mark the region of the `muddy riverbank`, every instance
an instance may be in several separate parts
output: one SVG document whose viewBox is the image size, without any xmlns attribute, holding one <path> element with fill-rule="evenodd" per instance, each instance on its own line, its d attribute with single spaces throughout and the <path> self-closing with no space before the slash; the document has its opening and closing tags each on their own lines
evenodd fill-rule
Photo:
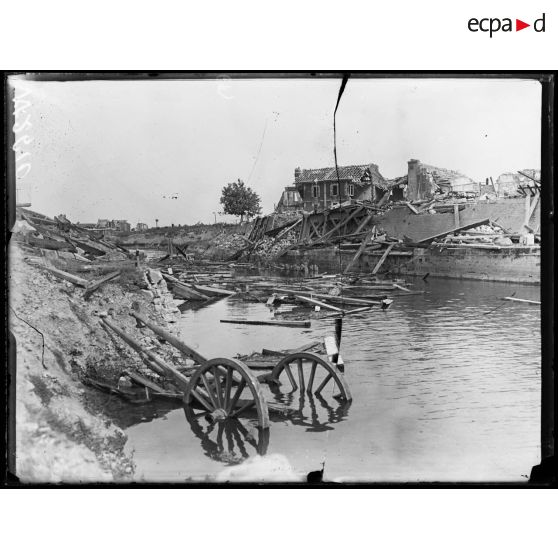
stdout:
<svg viewBox="0 0 558 558">
<path fill-rule="evenodd" d="M 9 324 L 15 351 L 12 373 L 15 380 L 15 400 L 16 476 L 24 482 L 106 482 L 131 480 L 134 469 L 133 457 L 124 450 L 126 435 L 105 413 L 106 400 L 99 391 L 88 386 L 90 379 L 115 385 L 127 369 L 146 374 L 147 368 L 132 351 L 109 335 L 101 326 L 100 316 L 113 316 L 127 327 L 135 329 L 135 321 L 128 314 L 133 303 L 140 304 L 153 320 L 168 328 L 173 326 L 165 319 L 169 314 L 162 305 L 156 307 L 143 279 L 142 272 L 133 268 L 85 299 L 83 289 L 50 273 L 26 256 L 21 246 L 13 242 L 10 247 L 10 301 Z M 172 361 L 175 357 L 152 336 L 142 330 L 140 341 Z"/>
</svg>

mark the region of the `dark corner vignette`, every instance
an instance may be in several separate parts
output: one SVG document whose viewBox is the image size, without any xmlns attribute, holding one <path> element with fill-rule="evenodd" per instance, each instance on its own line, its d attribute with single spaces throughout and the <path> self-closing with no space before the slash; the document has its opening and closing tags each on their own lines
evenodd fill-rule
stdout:
<svg viewBox="0 0 558 558">
<path fill-rule="evenodd" d="M 554 341 L 553 332 L 556 314 L 554 294 L 554 188 L 547 187 L 540 190 L 541 210 L 541 280 L 541 325 L 542 357 L 541 380 L 541 462 L 533 464 L 528 484 L 532 486 L 547 486 L 555 483 L 555 391 L 553 365 Z M 156 370 L 175 381 L 185 393 L 187 401 L 192 402 L 203 413 L 210 414 L 219 429 L 223 413 L 229 412 L 226 407 L 227 398 L 235 397 L 235 391 L 229 386 L 236 381 L 242 382 L 251 388 L 254 399 L 253 407 L 257 407 L 259 426 L 267 427 L 270 422 L 266 412 L 261 411 L 266 403 L 255 384 L 251 387 L 252 376 L 245 375 L 243 367 L 234 368 L 230 361 L 217 363 L 207 369 L 215 384 L 223 387 L 222 392 L 210 392 L 206 376 L 193 374 L 194 382 L 184 382 L 183 370 L 179 370 L 153 353 L 149 354 L 125 331 L 117 326 L 109 309 L 105 315 L 100 315 L 103 329 L 111 340 L 130 346 L 149 361 L 151 370 Z M 4 90 L 5 98 L 5 153 L 6 163 L 5 214 L 7 226 L 5 232 L 5 266 L 7 322 L 11 323 L 15 318 L 9 310 L 8 275 L 8 245 L 16 216 L 16 180 L 17 166 L 13 146 L 15 142 L 13 89 L 9 85 L 5 74 Z M 538 75 L 542 87 L 541 166 L 541 183 L 548 185 L 555 184 L 553 161 L 555 154 L 555 127 L 554 122 L 555 84 L 554 75 L 543 73 Z M 8 446 L 7 457 L 8 474 L 5 479 L 5 484 L 19 484 L 15 474 L 15 365 L 16 341 L 10 331 L 5 347 L 10 373 L 5 376 L 5 390 L 8 428 L 7 433 Z M 151 290 L 161 289 L 161 281 L 166 282 L 173 293 L 180 293 L 180 298 L 190 297 L 200 303 L 216 295 L 223 296 L 232 287 L 214 286 L 192 283 L 174 277 L 174 272 L 161 271 L 160 275 L 147 273 L 147 281 Z M 171 344 L 184 354 L 189 354 L 196 364 L 206 361 L 205 357 L 184 342 L 180 342 L 147 316 L 143 306 L 132 306 L 130 312 L 138 332 L 152 330 L 167 348 Z M 337 158 L 338 142 L 336 124 L 337 110 L 343 106 L 343 93 L 348 82 L 354 77 L 375 77 L 375 73 L 361 73 L 335 72 L 326 75 L 341 80 L 332 120 L 333 140 L 333 189 L 337 184 L 338 192 L 342 192 L 342 165 L 338 165 Z M 341 395 L 350 401 L 351 393 L 343 374 L 336 372 L 343 364 L 340 354 L 342 320 L 349 312 L 344 309 L 336 319 L 331 350 L 329 367 L 333 363 L 331 375 Z M 206 455 L 222 457 L 222 451 L 211 438 L 210 427 L 199 427 L 199 419 L 186 406 L 186 419 Z M 99 249 L 92 236 L 87 241 L 83 240 L 83 229 L 78 231 L 79 225 L 56 218 L 56 224 L 70 239 L 72 230 L 82 235 L 73 237 L 77 247 L 85 251 L 88 257 L 94 254 L 94 248 Z M 284 363 L 277 374 L 294 384 L 307 386 L 308 378 L 302 375 L 297 376 L 296 367 L 307 365 L 302 360 L 289 361 L 285 356 L 272 355 Z M 326 459 L 321 462 L 321 469 L 308 472 L 305 484 L 280 483 L 266 486 L 289 487 L 293 486 L 328 487 L 337 488 L 340 484 L 324 482 L 323 477 L 328 465 Z M 102 74 L 102 80 L 142 79 L 147 75 L 150 79 L 163 80 L 169 77 L 177 77 L 176 73 L 171 74 L 148 72 L 137 74 L 124 73 Z M 74 275 L 75 285 L 84 289 L 86 300 L 100 289 L 101 284 L 108 284 L 115 278 L 118 282 L 122 278 L 112 272 L 114 276 L 101 276 L 80 285 Z M 47 81 L 51 79 L 74 80 L 98 80 L 97 73 L 67 73 L 61 72 L 49 77 L 48 73 L 38 74 L 29 78 Z M 178 260 L 191 261 L 187 247 L 173 244 L 171 232 L 166 246 L 169 267 Z M 141 384 L 142 396 L 151 397 L 163 396 L 159 385 L 131 376 L 134 389 Z M 330 232 L 344 222 L 340 220 L 326 223 L 324 216 L 323 230 L 310 220 L 306 223 L 308 236 L 316 240 L 329 227 Z M 139 268 L 142 264 L 138 250 L 123 249 L 112 239 L 105 242 L 116 252 L 125 253 L 126 257 Z M 223 427 L 223 439 L 242 440 L 242 445 L 248 447 L 252 440 L 239 429 Z M 458 74 L 449 72 L 423 73 L 412 72 L 415 77 L 444 77 L 450 73 L 454 77 L 482 78 L 483 74 Z M 342 296 L 330 295 L 321 301 L 323 309 L 335 312 L 343 301 Z M 131 386 L 119 379 L 117 385 L 108 387 L 101 381 L 97 382 L 97 389 L 125 393 Z M 265 217 L 255 217 L 254 228 L 260 227 L 259 236 L 275 228 L 271 221 L 264 221 Z M 157 483 L 147 482 L 138 484 L 134 482 L 131 486 L 213 486 L 197 481 L 190 484 L 167 483 L 163 485 Z M 281 298 L 292 293 L 271 293 L 265 304 L 275 308 L 285 303 Z M 269 433 L 254 442 L 257 453 L 264 456 L 269 443 Z M 324 408 L 337 419 L 347 412 L 341 404 L 338 409 L 327 402 Z M 356 230 L 367 225 L 357 212 L 345 219 L 348 224 L 353 218 Z M 435 483 L 423 482 L 416 486 L 450 486 L 472 486 L 466 483 Z M 288 236 L 292 223 L 278 225 L 276 235 Z M 514 73 L 498 74 L 492 73 L 484 77 L 514 78 Z M 322 366 L 329 371 L 328 364 L 316 359 L 310 363 L 318 369 Z M 402 485 L 412 487 L 413 483 L 371 483 L 379 486 Z M 243 186 L 242 180 L 228 184 L 232 191 Z M 406 73 L 384 74 L 380 77 L 406 77 Z M 297 293 L 298 303 L 309 304 L 304 299 L 304 294 Z M 64 276 L 58 273 L 58 278 L 72 282 L 71 273 Z M 122 485 L 91 483 L 91 486 L 130 486 Z M 306 424 L 302 419 L 299 424 L 308 428 L 317 427 L 316 424 Z M 381 299 L 382 310 L 388 309 L 390 304 Z M 236 485 L 226 483 L 218 486 L 247 486 L 244 482 Z M 478 486 L 497 486 L 499 483 L 482 483 Z M 381 261 L 380 266 L 387 260 L 389 249 Z M 247 323 L 245 318 L 237 319 L 237 324 Z M 234 73 L 222 73 L 230 78 L 236 78 Z M 92 247 L 88 253 L 80 244 Z M 285 327 L 299 327 L 289 323 L 285 320 Z M 264 126 L 260 150 L 266 133 Z M 427 284 L 429 272 L 422 279 Z M 259 483 L 248 483 L 248 486 L 259 486 Z M 260 73 L 254 77 L 270 77 Z M 364 486 L 362 484 L 348 483 L 348 485 Z M 232 365 L 234 372 L 227 373 Z M 531 80 L 535 74 L 529 73 Z M 204 77 L 198 73 L 194 77 Z M 280 76 L 288 78 L 288 73 Z"/>
</svg>

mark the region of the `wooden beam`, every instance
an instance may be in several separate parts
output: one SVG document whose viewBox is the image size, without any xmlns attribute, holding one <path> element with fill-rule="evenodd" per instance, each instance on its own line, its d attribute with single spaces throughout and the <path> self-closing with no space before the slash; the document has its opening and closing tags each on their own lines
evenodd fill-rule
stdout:
<svg viewBox="0 0 558 558">
<path fill-rule="evenodd" d="M 377 273 L 383 264 L 385 260 L 393 248 L 397 243 L 393 243 L 389 245 L 388 246 L 379 261 L 374 268 L 371 274 L 374 275 Z"/>
<path fill-rule="evenodd" d="M 209 297 L 204 294 L 193 289 L 188 285 L 178 280 L 172 276 L 168 274 L 160 272 L 164 279 L 172 283 L 176 291 L 179 296 L 185 296 L 192 300 L 209 300 Z"/>
<path fill-rule="evenodd" d="M 177 297 L 186 300 L 202 301 L 206 301 L 211 298 L 203 294 L 180 283 L 178 284 L 173 284 L 172 289 L 172 294 Z"/>
<path fill-rule="evenodd" d="M 144 348 L 130 336 L 117 326 L 112 321 L 107 318 L 101 318 L 102 323 L 122 338 L 128 345 L 141 354 L 145 354 L 151 362 L 155 363 L 165 374 L 165 376 L 176 383 L 183 392 L 188 385 L 188 379 L 174 367 L 161 359 L 151 351 Z"/>
<path fill-rule="evenodd" d="M 249 320 L 231 320 L 221 319 L 220 322 L 222 323 L 243 324 L 248 325 L 271 326 L 296 327 L 303 328 L 307 328 L 311 327 L 311 321 L 287 321 L 271 320 L 267 321 Z"/>
<path fill-rule="evenodd" d="M 374 228 L 368 232 L 364 238 L 357 251 L 352 259 L 346 267 L 343 272 L 343 274 L 347 274 L 348 272 L 361 256 L 366 247 L 367 243 L 371 238 L 374 232 Z"/>
<path fill-rule="evenodd" d="M 372 219 L 374 216 L 373 214 L 369 214 L 363 219 L 355 231 L 355 232 L 350 235 L 344 235 L 347 236 L 351 236 L 359 234 Z M 372 228 L 375 230 L 375 227 Z"/>
<path fill-rule="evenodd" d="M 330 305 L 323 301 L 315 299 L 300 295 L 295 295 L 295 298 L 302 301 L 310 303 L 314 305 L 318 305 L 331 310 L 339 312 L 342 312 L 342 309 L 339 308 L 332 305 Z"/>
<path fill-rule="evenodd" d="M 525 198 L 524 211 L 524 222 L 523 224 L 524 228 L 528 228 L 530 215 L 531 200 L 531 196 L 526 194 Z"/>
<path fill-rule="evenodd" d="M 330 295 L 319 293 L 316 295 L 323 299 L 328 301 L 337 302 L 342 304 L 355 305 L 353 304 L 370 305 L 380 305 L 381 301 L 368 300 L 357 298 L 353 298 L 344 296 Z M 304 296 L 309 294 L 309 293 L 282 288 L 276 288 L 275 290 L 278 292 L 285 292 L 289 294 L 298 295 Z"/>
<path fill-rule="evenodd" d="M 541 183 L 540 181 L 520 171 L 516 171 L 520 174 L 531 180 L 536 183 L 540 185 Z"/>
<path fill-rule="evenodd" d="M 314 221 L 316 220 L 314 219 L 309 218 L 309 224 L 312 228 L 314 230 L 310 231 L 309 238 L 310 236 L 310 240 L 314 232 L 317 237 L 320 237 L 320 232 L 318 228 L 318 226 Z"/>
<path fill-rule="evenodd" d="M 59 270 L 58 269 L 40 264 L 42 268 L 46 269 L 49 272 L 57 277 L 68 281 L 74 284 L 83 288 L 88 288 L 89 282 L 82 278 L 63 271 Z"/>
<path fill-rule="evenodd" d="M 396 283 L 393 283 L 393 287 L 407 292 L 411 292 L 409 288 L 408 290 L 407 288 L 400 285 Z"/>
<path fill-rule="evenodd" d="M 429 237 L 424 238 L 413 243 L 417 244 L 430 242 L 432 241 L 454 233 L 459 231 L 477 227 L 483 225 L 488 224 L 490 219 L 483 219 L 478 221 L 465 225 L 445 231 Z"/>
<path fill-rule="evenodd" d="M 332 234 L 349 222 L 359 213 L 363 210 L 363 206 L 359 206 L 359 207 L 339 223 L 332 229 L 325 234 L 320 238 L 316 241 L 322 241 L 331 238 Z"/>
<path fill-rule="evenodd" d="M 232 291 L 224 289 L 197 284 L 193 284 L 189 285 L 187 283 L 187 286 L 192 288 L 196 291 L 200 291 L 202 294 L 212 296 L 218 295 L 223 296 L 228 296 L 236 294 L 236 291 Z"/>
<path fill-rule="evenodd" d="M 539 301 L 535 301 L 524 299 L 517 298 L 511 297 L 503 297 L 502 300 L 507 300 L 517 302 L 522 302 L 532 304 L 539 305 L 542 303 Z"/>
<path fill-rule="evenodd" d="M 179 339 L 173 336 L 163 328 L 151 321 L 142 314 L 133 310 L 129 314 L 146 325 L 150 329 L 160 337 L 179 350 L 183 354 L 191 358 L 198 364 L 204 364 L 208 359 L 189 346 Z"/>
<path fill-rule="evenodd" d="M 276 242 L 281 238 L 284 236 L 299 224 L 301 223 L 302 219 L 303 218 L 300 218 L 291 225 L 279 233 L 275 238 L 275 242 Z"/>
<path fill-rule="evenodd" d="M 531 218 L 536 208 L 539 201 L 540 196 L 540 192 L 537 192 L 534 197 L 532 204 L 530 206 L 526 224 L 529 224 Z"/>
<path fill-rule="evenodd" d="M 301 227 L 298 241 L 299 243 L 305 238 L 307 234 L 308 224 L 308 215 L 304 215 L 302 219 L 302 223 Z"/>
<path fill-rule="evenodd" d="M 415 214 L 419 214 L 419 212 L 411 203 L 407 202 L 404 204 Z"/>
<path fill-rule="evenodd" d="M 30 245 L 41 249 L 56 250 L 73 252 L 77 252 L 76 248 L 72 244 L 68 242 L 61 242 L 56 240 L 52 240 L 47 238 L 41 239 L 31 236 L 27 236 L 26 242 Z"/>
</svg>

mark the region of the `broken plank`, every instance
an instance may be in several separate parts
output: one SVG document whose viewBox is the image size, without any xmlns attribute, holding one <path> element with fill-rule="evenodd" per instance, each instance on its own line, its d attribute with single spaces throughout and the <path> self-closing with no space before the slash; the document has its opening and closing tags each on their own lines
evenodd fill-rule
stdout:
<svg viewBox="0 0 558 558">
<path fill-rule="evenodd" d="M 478 227 L 479 226 L 488 224 L 491 221 L 488 219 L 483 219 L 472 223 L 448 230 L 444 232 L 428 237 L 422 239 L 414 242 L 414 243 L 419 244 L 431 242 L 437 239 L 460 231 Z"/>
<path fill-rule="evenodd" d="M 252 360 L 242 360 L 243 363 L 251 369 L 273 369 L 277 365 L 278 361 L 277 359 L 272 360 L 260 359 L 256 359 Z"/>
<path fill-rule="evenodd" d="M 169 281 L 172 284 L 173 294 L 175 293 L 181 297 L 186 299 L 193 300 L 209 300 L 209 297 L 191 288 L 186 284 L 178 280 L 170 275 L 165 273 L 161 273 L 165 280 Z"/>
<path fill-rule="evenodd" d="M 384 253 L 370 274 L 374 275 L 377 273 L 383 264 L 390 252 L 396 244 L 397 243 L 393 243 L 389 245 L 388 246 Z"/>
<path fill-rule="evenodd" d="M 239 324 L 248 325 L 271 326 L 296 327 L 307 328 L 311 327 L 311 321 L 288 321 L 270 320 L 266 321 L 252 320 L 231 320 L 221 319 L 220 322 L 223 323 Z"/>
<path fill-rule="evenodd" d="M 276 242 L 281 238 L 284 236 L 299 224 L 302 222 L 302 218 L 300 218 L 293 223 L 289 226 L 277 234 L 275 238 L 275 242 Z"/>
<path fill-rule="evenodd" d="M 321 341 L 314 341 L 296 348 L 292 349 L 284 350 L 288 354 L 293 354 L 299 352 L 303 352 L 310 351 L 313 349 L 320 349 L 324 346 L 323 345 Z"/>
<path fill-rule="evenodd" d="M 185 344 L 183 341 L 173 336 L 163 328 L 159 326 L 140 313 L 134 310 L 132 310 L 129 314 L 146 325 L 150 329 L 160 337 L 179 350 L 179 351 L 193 360 L 198 364 L 202 364 L 209 360 L 194 349 Z"/>
<path fill-rule="evenodd" d="M 121 275 L 121 271 L 117 271 L 108 274 L 96 281 L 91 281 L 86 288 L 84 295 L 85 298 L 87 298 L 103 284 Z"/>
<path fill-rule="evenodd" d="M 502 300 L 507 300 L 517 302 L 522 302 L 532 304 L 539 305 L 542 303 L 539 301 L 535 301 L 524 299 L 517 298 L 513 297 L 503 297 Z"/>
<path fill-rule="evenodd" d="M 265 349 L 262 349 L 262 355 L 265 356 L 270 356 L 279 357 L 281 358 L 289 354 L 285 351 L 279 351 L 267 349 L 263 348 Z"/>
<path fill-rule="evenodd" d="M 232 291 L 219 288 L 213 287 L 197 284 L 193 285 L 187 285 L 187 286 L 207 296 L 213 296 L 217 295 L 224 296 L 229 296 L 237 293 L 236 291 Z"/>
<path fill-rule="evenodd" d="M 358 304 L 367 305 L 380 304 L 379 302 L 359 299 L 346 297 L 344 296 L 330 295 L 319 293 L 312 293 L 321 298 L 328 301 L 337 302 L 344 304 L 351 305 Z M 276 291 L 288 293 L 288 294 L 305 296 L 310 293 L 291 290 L 292 289 L 280 288 L 276 288 Z"/>
<path fill-rule="evenodd" d="M 37 248 L 52 250 L 56 250 L 73 252 L 77 252 L 76 248 L 71 244 L 67 242 L 63 242 L 55 240 L 47 239 L 40 239 L 32 236 L 28 236 L 26 240 L 28 244 Z"/>
<path fill-rule="evenodd" d="M 162 387 L 155 383 L 145 378 L 139 374 L 129 369 L 122 373 L 128 376 L 134 381 L 148 388 L 157 393 L 167 393 Z"/>
<path fill-rule="evenodd" d="M 45 269 L 52 274 L 60 278 L 68 281 L 83 288 L 87 288 L 89 282 L 82 278 L 60 270 L 59 269 L 47 266 L 41 264 L 41 267 Z"/>
<path fill-rule="evenodd" d="M 341 309 L 332 305 L 330 305 L 323 301 L 316 299 L 311 298 L 304 296 L 299 295 L 295 295 L 296 299 L 316 305 L 322 306 L 325 308 L 339 312 L 342 311 Z"/>
<path fill-rule="evenodd" d="M 209 297 L 192 289 L 180 283 L 172 284 L 172 294 L 186 300 L 203 301 L 209 300 Z"/>
<path fill-rule="evenodd" d="M 393 287 L 407 292 L 411 292 L 410 289 L 409 289 L 398 284 L 397 283 L 393 283 Z"/>
<path fill-rule="evenodd" d="M 406 202 L 405 205 L 415 214 L 419 214 L 419 212 L 413 205 L 408 202 Z"/>
<path fill-rule="evenodd" d="M 179 388 L 183 391 L 185 391 L 188 385 L 188 379 L 173 366 L 169 364 L 160 358 L 151 351 L 141 346 L 138 342 L 117 326 L 112 321 L 105 317 L 101 318 L 101 323 L 121 337 L 127 344 L 140 354 L 144 354 L 147 358 L 145 362 L 149 365 L 154 364 L 157 372 L 162 373 L 168 378 L 176 383 Z"/>
<path fill-rule="evenodd" d="M 371 238 L 374 233 L 374 228 L 366 234 L 360 246 L 355 254 L 353 258 L 345 268 L 343 273 L 346 274 L 358 260 L 362 254 L 368 242 Z"/>
<path fill-rule="evenodd" d="M 374 216 L 373 214 L 369 214 L 360 224 L 357 228 L 355 232 L 349 235 L 345 235 L 345 239 L 346 237 L 355 236 L 361 234 L 364 229 L 372 219 Z M 375 234 L 376 229 L 375 224 L 372 228 L 372 230 Z"/>
</svg>

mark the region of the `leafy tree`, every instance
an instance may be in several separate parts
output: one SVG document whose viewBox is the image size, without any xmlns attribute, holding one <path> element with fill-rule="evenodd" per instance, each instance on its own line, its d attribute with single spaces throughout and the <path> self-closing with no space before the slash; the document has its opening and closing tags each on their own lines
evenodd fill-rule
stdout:
<svg viewBox="0 0 558 558">
<path fill-rule="evenodd" d="M 262 209 L 260 203 L 260 197 L 250 188 L 245 186 L 242 180 L 238 178 L 238 182 L 230 183 L 222 189 L 222 194 L 220 200 L 225 214 L 240 216 L 240 222 L 242 223 L 245 216 L 251 217 L 260 213 Z"/>
</svg>

